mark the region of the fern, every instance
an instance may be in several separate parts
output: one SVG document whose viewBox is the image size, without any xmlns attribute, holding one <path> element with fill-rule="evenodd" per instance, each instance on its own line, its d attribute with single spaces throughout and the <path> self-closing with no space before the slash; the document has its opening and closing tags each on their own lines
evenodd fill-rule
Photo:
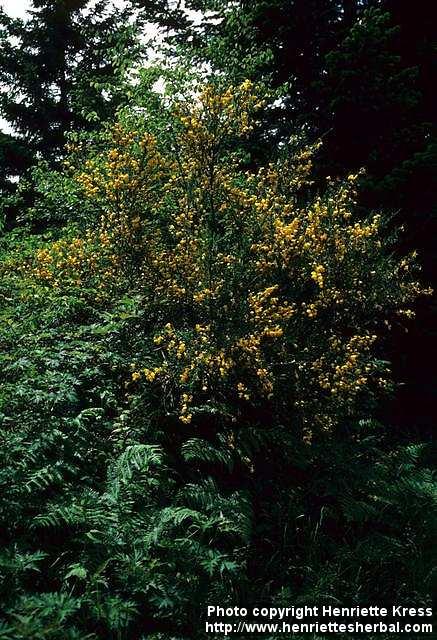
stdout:
<svg viewBox="0 0 437 640">
<path fill-rule="evenodd" d="M 190 463 L 220 464 L 221 465 L 231 471 L 233 464 L 233 460 L 231 452 L 223 447 L 216 446 L 209 442 L 198 438 L 193 438 L 184 443 L 181 449 L 182 454 L 185 460 Z"/>
</svg>

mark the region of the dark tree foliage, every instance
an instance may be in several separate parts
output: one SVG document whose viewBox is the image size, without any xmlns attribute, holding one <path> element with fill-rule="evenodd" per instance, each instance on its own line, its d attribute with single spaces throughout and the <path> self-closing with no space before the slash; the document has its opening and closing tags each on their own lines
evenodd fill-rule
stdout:
<svg viewBox="0 0 437 640">
<path fill-rule="evenodd" d="M 11 190 L 12 186 L 7 177 L 17 171 L 21 172 L 28 168 L 31 161 L 31 155 L 24 143 L 11 134 L 0 132 L 0 166 L 2 169 L 2 174 L 0 178 L 0 190 L 7 192 Z"/>
<path fill-rule="evenodd" d="M 127 4 L 144 12 L 145 17 L 151 22 L 155 23 L 166 30 L 177 30 L 186 29 L 189 24 L 186 13 L 183 9 L 180 2 L 174 2 L 171 0 L 127 0 Z"/>
<path fill-rule="evenodd" d="M 383 7 L 364 12 L 340 44 L 326 56 L 326 76 L 319 85 L 327 106 L 323 129 L 331 131 L 326 137 L 325 162 L 330 171 L 352 170 L 360 165 L 367 167 L 367 176 L 362 185 L 361 202 L 366 209 L 384 208 L 396 211 L 395 224 L 406 226 L 407 232 L 401 250 L 418 249 L 426 280 L 436 283 L 436 250 L 432 239 L 437 229 L 437 135 L 435 119 L 435 100 L 430 89 L 430 81 L 435 70 L 433 51 L 436 41 L 429 26 L 431 19 L 428 3 L 420 3 L 420 10 L 406 11 L 406 3 L 387 3 Z M 428 304 L 419 310 L 418 321 L 407 339 L 400 334 L 391 346 L 398 381 L 406 382 L 389 408 L 387 417 L 403 425 L 420 424 L 428 430 L 435 421 L 436 394 L 432 390 L 437 380 L 435 364 L 431 354 L 437 347 L 434 336 L 435 310 Z"/>
</svg>

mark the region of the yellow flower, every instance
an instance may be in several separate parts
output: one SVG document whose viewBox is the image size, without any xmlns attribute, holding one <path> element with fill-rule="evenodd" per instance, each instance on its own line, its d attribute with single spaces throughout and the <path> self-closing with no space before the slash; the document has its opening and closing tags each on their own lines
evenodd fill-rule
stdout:
<svg viewBox="0 0 437 640">
<path fill-rule="evenodd" d="M 177 350 L 177 357 L 180 358 L 181 358 L 186 351 L 186 347 L 185 343 L 181 342 L 178 347 Z"/>
</svg>

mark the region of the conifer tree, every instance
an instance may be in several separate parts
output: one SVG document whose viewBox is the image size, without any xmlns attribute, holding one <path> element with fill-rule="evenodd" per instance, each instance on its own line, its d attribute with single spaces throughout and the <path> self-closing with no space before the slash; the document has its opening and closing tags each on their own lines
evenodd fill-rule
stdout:
<svg viewBox="0 0 437 640">
<path fill-rule="evenodd" d="M 64 143 L 65 132 L 72 129 L 93 127 L 96 121 L 107 118 L 113 113 L 120 100 L 117 90 L 121 85 L 123 68 L 137 60 L 141 49 L 138 38 L 139 26 L 130 22 L 131 10 L 114 8 L 108 0 L 100 0 L 96 4 L 86 0 L 33 0 L 28 19 L 11 18 L 4 11 L 0 11 L 0 81 L 3 89 L 0 95 L 0 113 L 14 130 L 17 140 L 26 145 L 31 154 L 49 160 L 54 158 Z M 21 174 L 23 167 L 23 156 L 10 158 L 8 169 L 10 173 Z"/>
</svg>

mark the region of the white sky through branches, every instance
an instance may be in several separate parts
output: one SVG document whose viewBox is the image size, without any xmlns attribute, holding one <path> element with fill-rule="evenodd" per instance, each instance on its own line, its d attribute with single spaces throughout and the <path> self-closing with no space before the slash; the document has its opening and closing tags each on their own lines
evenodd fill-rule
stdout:
<svg viewBox="0 0 437 640">
<path fill-rule="evenodd" d="M 13 17 L 25 17 L 26 11 L 30 8 L 31 4 L 31 0 L 0 0 L 0 6 L 4 9 L 7 14 Z M 187 12 L 191 19 L 198 20 L 201 14 L 200 12 L 192 11 L 187 11 Z M 114 5 L 122 6 L 125 0 L 113 0 Z M 185 3 L 183 1 L 180 6 L 184 7 Z"/>
<path fill-rule="evenodd" d="M 13 17 L 25 17 L 26 12 L 30 5 L 30 0 L 0 0 L 0 5 L 5 11 L 9 15 Z"/>
<path fill-rule="evenodd" d="M 0 5 L 5 11 L 9 15 L 13 17 L 25 17 L 26 11 L 30 8 L 31 4 L 31 0 L 0 0 Z M 122 0 L 114 0 L 114 4 L 118 5 L 122 4 Z"/>
</svg>

